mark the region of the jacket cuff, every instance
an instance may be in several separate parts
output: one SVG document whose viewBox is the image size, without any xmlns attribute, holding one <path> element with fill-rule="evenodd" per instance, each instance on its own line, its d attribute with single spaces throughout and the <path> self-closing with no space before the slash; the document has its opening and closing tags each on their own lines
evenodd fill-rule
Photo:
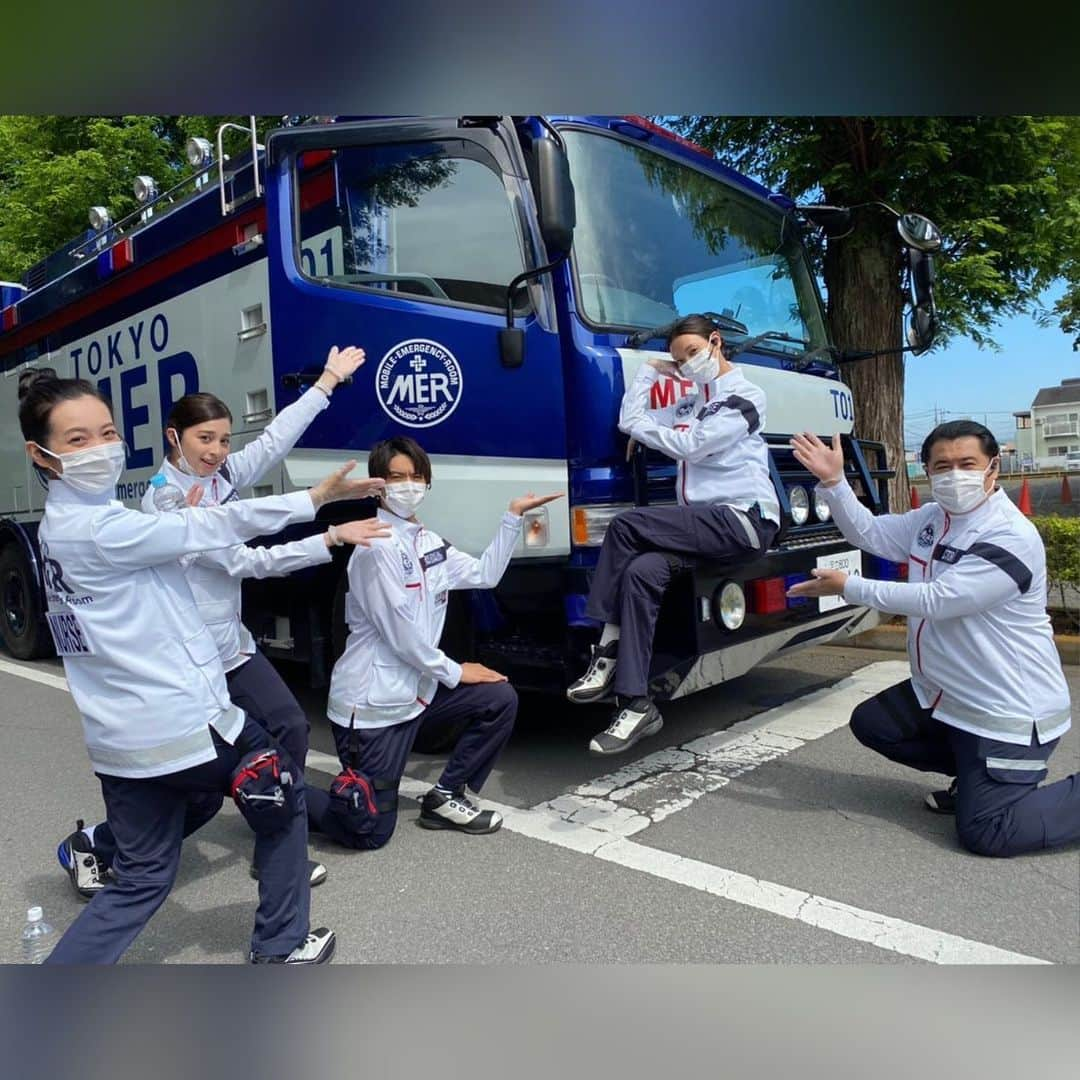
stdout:
<svg viewBox="0 0 1080 1080">
<path fill-rule="evenodd" d="M 448 657 L 446 663 L 447 669 L 447 678 L 440 681 L 449 689 L 454 689 L 459 685 L 462 673 L 462 666 Z"/>
</svg>

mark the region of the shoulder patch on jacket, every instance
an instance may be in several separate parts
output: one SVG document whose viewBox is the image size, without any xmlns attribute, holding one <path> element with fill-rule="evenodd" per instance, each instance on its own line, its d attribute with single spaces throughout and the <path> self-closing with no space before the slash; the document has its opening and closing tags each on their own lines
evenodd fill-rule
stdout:
<svg viewBox="0 0 1080 1080">
<path fill-rule="evenodd" d="M 756 406 L 749 399 L 733 394 L 722 400 L 716 400 L 701 410 L 697 417 L 697 421 L 701 421 L 725 408 L 737 410 L 743 415 L 748 427 L 748 433 L 752 434 L 760 428 L 760 417 Z"/>
</svg>

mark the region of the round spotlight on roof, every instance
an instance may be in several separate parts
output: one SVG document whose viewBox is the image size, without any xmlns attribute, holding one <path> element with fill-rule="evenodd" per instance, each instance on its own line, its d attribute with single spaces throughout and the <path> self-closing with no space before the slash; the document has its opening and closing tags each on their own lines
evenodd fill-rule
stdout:
<svg viewBox="0 0 1080 1080">
<path fill-rule="evenodd" d="M 188 139 L 185 145 L 185 151 L 188 163 L 193 167 L 198 168 L 208 166 L 213 160 L 213 149 L 209 140 L 199 137 L 193 137 Z"/>
<path fill-rule="evenodd" d="M 153 178 L 147 175 L 137 175 L 134 181 L 133 190 L 136 199 L 141 205 L 152 201 L 158 196 L 158 189 L 156 183 Z"/>
<path fill-rule="evenodd" d="M 92 206 L 89 212 L 89 222 L 91 226 L 95 231 L 100 232 L 106 230 L 112 223 L 111 215 L 106 207 L 100 206 Z"/>
</svg>

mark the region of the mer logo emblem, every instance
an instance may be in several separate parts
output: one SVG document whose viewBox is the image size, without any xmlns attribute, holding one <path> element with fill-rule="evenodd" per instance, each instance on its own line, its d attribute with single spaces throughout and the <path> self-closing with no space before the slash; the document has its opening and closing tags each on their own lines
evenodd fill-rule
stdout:
<svg viewBox="0 0 1080 1080">
<path fill-rule="evenodd" d="M 376 391 L 381 408 L 394 420 L 408 427 L 425 428 L 439 424 L 451 415 L 460 402 L 462 390 L 461 368 L 452 353 L 442 345 L 426 339 L 412 339 L 394 345 L 383 357 L 376 371 Z"/>
</svg>

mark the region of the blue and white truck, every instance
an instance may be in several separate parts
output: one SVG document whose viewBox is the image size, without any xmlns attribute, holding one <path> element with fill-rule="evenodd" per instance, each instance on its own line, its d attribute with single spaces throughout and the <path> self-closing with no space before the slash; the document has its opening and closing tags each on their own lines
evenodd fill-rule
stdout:
<svg viewBox="0 0 1080 1080">
<path fill-rule="evenodd" d="M 195 176 L 157 195 L 155 178 L 139 177 L 140 210 L 119 223 L 94 207 L 91 231 L 28 270 L 21 283 L 0 285 L 0 366 L 6 413 L 0 445 L 0 632 L 9 651 L 24 660 L 49 653 L 36 535 L 45 493 L 27 462 L 16 420 L 16 375 L 37 363 L 95 382 L 111 398 L 129 454 L 116 496 L 135 507 L 165 452 L 161 421 L 176 398 L 199 389 L 224 398 L 234 415 L 234 448 L 253 438 L 316 377 L 329 345 L 360 344 L 369 360 L 307 432 L 278 473 L 245 496 L 300 488 L 394 432 L 413 435 L 431 455 L 436 482 L 424 506 L 425 521 L 463 550 L 482 551 L 511 495 L 565 491 L 568 497 L 532 515 L 509 571 L 495 592 L 460 595 L 443 643 L 453 655 L 504 670 L 521 688 L 559 691 L 580 672 L 596 632 L 582 609 L 605 526 L 623 508 L 675 501 L 675 463 L 629 447 L 615 424 L 624 387 L 639 364 L 664 352 L 663 328 L 684 313 L 706 311 L 719 316 L 728 349 L 768 397 L 768 441 L 785 527 L 773 550 L 737 569 L 705 564 L 672 587 L 661 611 L 653 675 L 659 697 L 677 697 L 731 678 L 782 652 L 855 634 L 876 624 L 877 614 L 833 599 L 786 600 L 786 585 L 824 564 L 891 578 L 906 571 L 845 545 L 787 445 L 791 431 L 843 432 L 848 472 L 868 507 L 886 510 L 889 469 L 881 446 L 851 436 L 859 405 L 841 379 L 841 353 L 828 339 L 821 297 L 803 245 L 803 227 L 843 211 L 805 212 L 643 117 L 481 117 L 368 118 L 284 127 L 246 153 L 229 161 L 202 139 L 188 146 Z M 286 578 L 245 584 L 244 619 L 269 656 L 306 663 L 313 686 L 323 684 L 343 639 L 344 565 L 339 561 Z M 932 331 L 929 256 L 913 250 L 913 340 L 921 349 Z M 669 378 L 658 382 L 656 407 L 671 403 L 691 387 Z M 334 506 L 332 520 L 347 519 L 365 508 Z"/>
</svg>

